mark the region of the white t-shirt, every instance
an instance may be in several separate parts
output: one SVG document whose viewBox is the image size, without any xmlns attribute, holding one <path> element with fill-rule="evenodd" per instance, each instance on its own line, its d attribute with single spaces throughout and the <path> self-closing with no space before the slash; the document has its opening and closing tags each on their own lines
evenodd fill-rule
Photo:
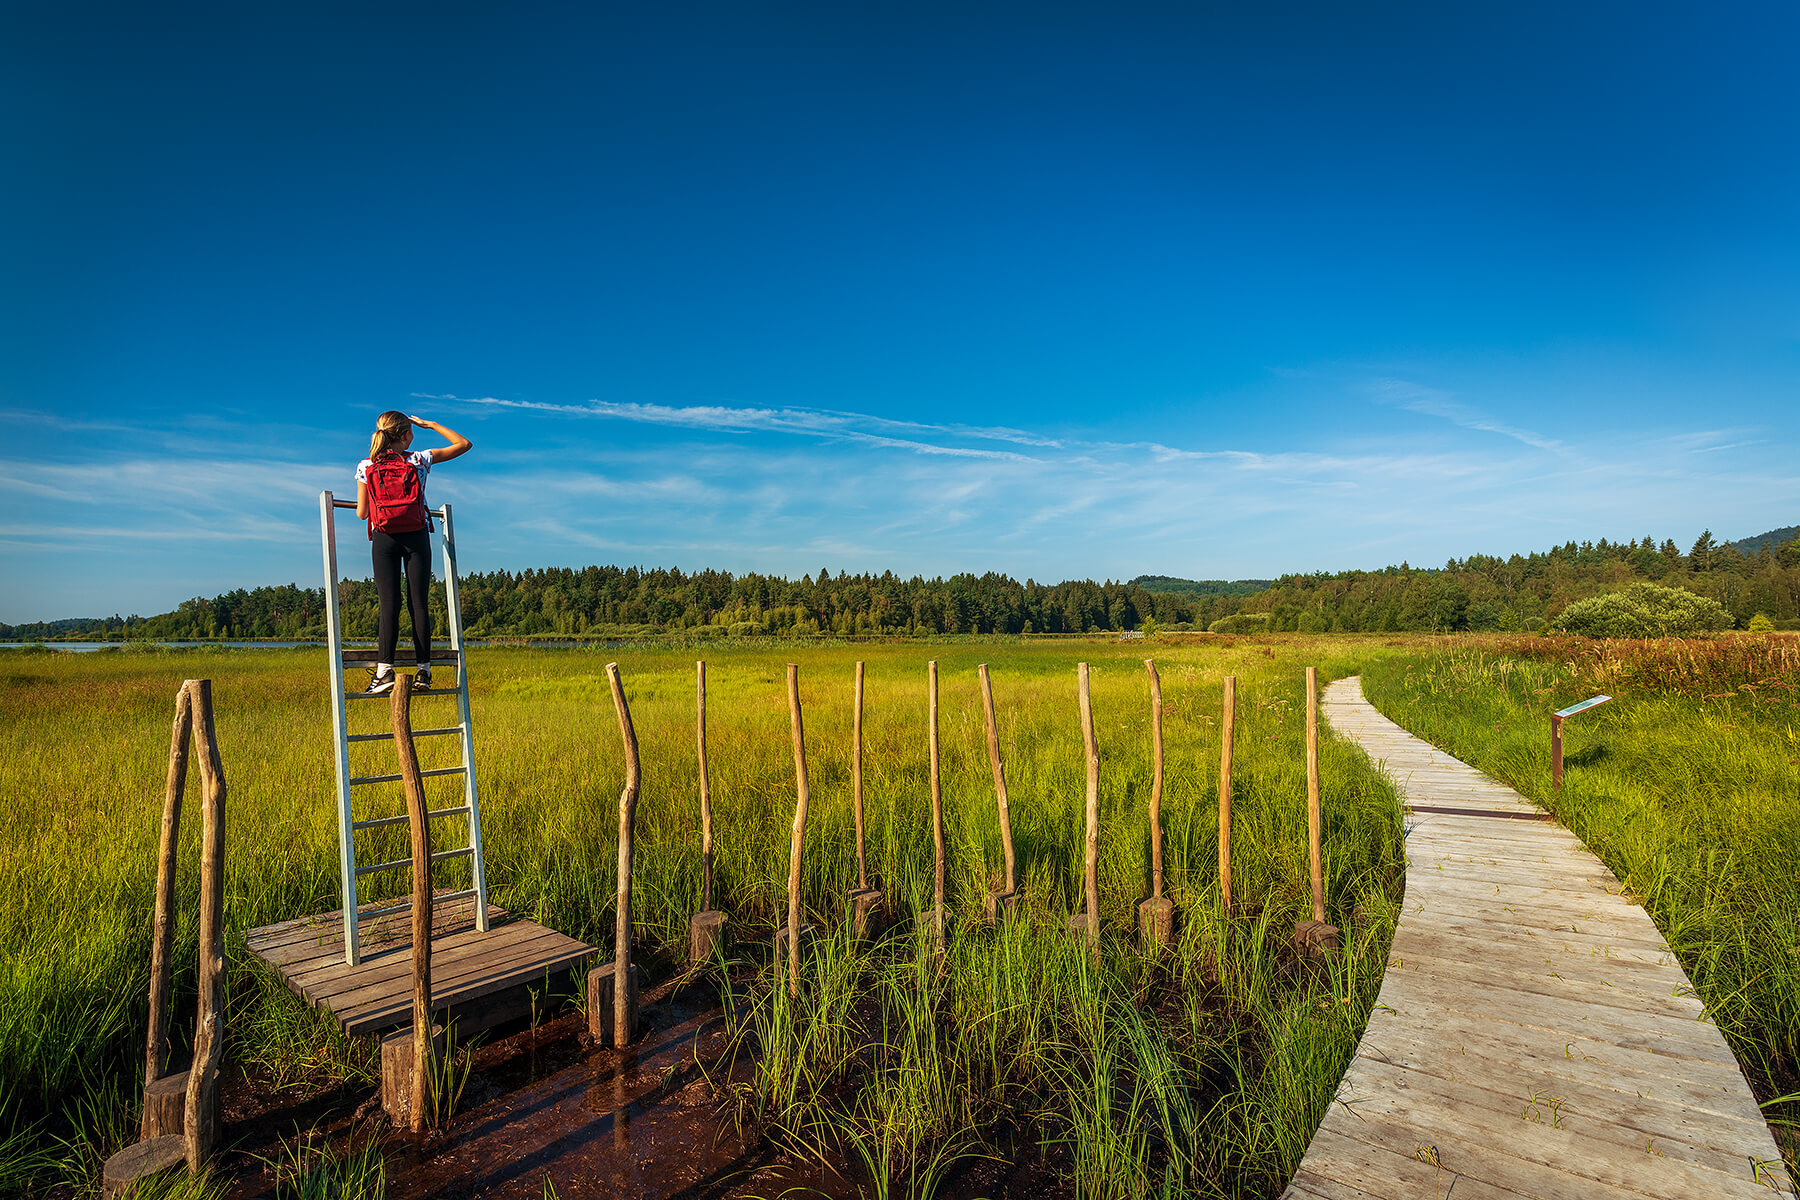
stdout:
<svg viewBox="0 0 1800 1200">
<path fill-rule="evenodd" d="M 409 452 L 402 455 L 416 468 L 422 489 L 432 465 L 432 452 L 428 449 Z M 356 481 L 361 485 L 367 481 L 366 473 L 373 460 L 366 458 L 358 464 L 355 474 Z"/>
</svg>

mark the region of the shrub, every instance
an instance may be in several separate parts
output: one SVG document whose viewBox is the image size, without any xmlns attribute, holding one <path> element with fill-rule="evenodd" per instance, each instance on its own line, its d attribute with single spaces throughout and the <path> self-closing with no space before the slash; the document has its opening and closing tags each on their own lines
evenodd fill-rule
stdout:
<svg viewBox="0 0 1800 1200">
<path fill-rule="evenodd" d="M 1766 613 L 1758 613 L 1750 621 L 1747 626 L 1747 630 L 1752 633 L 1764 633 L 1773 632 L 1776 628 L 1772 619 Z"/>
<path fill-rule="evenodd" d="M 1595 638 L 1633 638 L 1678 637 L 1727 629 L 1734 623 L 1729 613 L 1715 601 L 1684 590 L 1641 582 L 1622 590 L 1571 604 L 1554 622 L 1555 627 L 1565 632 Z"/>
<path fill-rule="evenodd" d="M 1269 613 L 1239 613 L 1212 622 L 1208 627 L 1209 632 L 1227 634 L 1241 634 L 1263 632 L 1269 625 Z"/>
</svg>

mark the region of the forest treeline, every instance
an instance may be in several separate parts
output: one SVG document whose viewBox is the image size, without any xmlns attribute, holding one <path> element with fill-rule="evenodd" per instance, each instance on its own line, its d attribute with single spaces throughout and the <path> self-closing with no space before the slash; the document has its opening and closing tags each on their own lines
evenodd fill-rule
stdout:
<svg viewBox="0 0 1800 1200">
<path fill-rule="evenodd" d="M 724 636 L 1001 633 L 1052 634 L 1134 630 L 1403 631 L 1534 631 L 1572 603 L 1646 580 L 1716 599 L 1742 628 L 1761 613 L 1783 628 L 1800 628 L 1800 538 L 1761 541 L 1751 554 L 1715 541 L 1708 531 L 1684 553 L 1671 541 L 1571 542 L 1538 554 L 1454 559 L 1441 568 L 1389 567 L 1381 570 L 1286 575 L 1274 581 L 1197 582 L 1152 575 L 1125 582 L 1083 580 L 1044 584 L 993 573 L 935 578 L 820 572 L 795 579 L 752 573 L 605 566 L 474 573 L 461 581 L 465 630 L 471 637 L 636 635 L 667 631 Z M 216 638 L 310 639 L 324 636 L 323 591 L 289 584 L 195 598 L 162 615 L 69 620 L 0 627 L 0 638 L 15 640 L 70 638 L 185 640 Z M 377 600 L 371 580 L 339 584 L 347 635 L 374 637 Z M 444 588 L 434 583 L 435 626 L 444 630 Z"/>
</svg>

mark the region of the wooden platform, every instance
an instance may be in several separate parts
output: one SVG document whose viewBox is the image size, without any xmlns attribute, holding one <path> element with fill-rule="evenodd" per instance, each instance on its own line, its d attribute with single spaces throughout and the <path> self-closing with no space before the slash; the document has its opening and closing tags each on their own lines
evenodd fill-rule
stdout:
<svg viewBox="0 0 1800 1200">
<path fill-rule="evenodd" d="M 1515 792 L 1406 733 L 1363 700 L 1359 678 L 1335 681 L 1325 692 L 1324 715 L 1334 731 L 1361 745 L 1398 783 L 1408 804 L 1406 895 L 1379 998 L 1351 1066 L 1287 1190 L 1286 1197 L 1597 1200 L 1614 1197 L 1765 1198 L 1793 1192 L 1772 1137 L 1736 1061 L 1656 927 L 1605 866 L 1560 825 L 1525 819 L 1540 812 Z"/>
<path fill-rule="evenodd" d="M 556 978 L 597 953 L 595 948 L 489 905 L 490 931 L 485 934 L 475 931 L 472 899 L 438 905 L 433 917 L 432 958 L 433 1007 L 456 1019 L 460 1033 L 470 1033 L 531 1012 L 529 989 L 537 989 L 541 1005 L 547 977 L 557 992 L 568 988 Z M 412 978 L 410 916 L 406 911 L 364 922 L 362 929 L 363 961 L 353 968 L 345 963 L 339 910 L 252 930 L 247 947 L 304 1000 L 330 1010 L 347 1035 L 377 1034 L 410 1023 Z"/>
</svg>

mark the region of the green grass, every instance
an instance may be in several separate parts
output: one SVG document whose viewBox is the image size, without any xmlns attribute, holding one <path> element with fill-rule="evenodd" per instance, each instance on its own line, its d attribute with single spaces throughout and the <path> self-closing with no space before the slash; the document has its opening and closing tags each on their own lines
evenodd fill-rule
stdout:
<svg viewBox="0 0 1800 1200">
<path fill-rule="evenodd" d="M 1628 643 L 1594 646 L 1513 647 L 1513 655 L 1465 648 L 1373 663 L 1365 673 L 1367 695 L 1389 718 L 1549 808 L 1602 859 L 1653 917 L 1745 1070 L 1783 1147 L 1789 1171 L 1800 1177 L 1800 922 L 1800 707 L 1793 702 L 1792 646 L 1733 638 L 1719 643 Z M 1566 777 L 1560 797 L 1551 789 L 1547 714 L 1602 691 L 1617 698 L 1569 720 L 1564 726 Z"/>
<path fill-rule="evenodd" d="M 671 972 L 699 893 L 692 659 L 708 658 L 709 751 L 718 843 L 716 897 L 739 936 L 763 940 L 782 919 L 793 796 L 784 663 L 800 662 L 813 800 L 802 891 L 819 931 L 798 1001 L 754 977 L 739 1044 L 758 1061 L 742 1108 L 766 1133 L 794 1147 L 870 1163 L 892 1195 L 918 1194 L 965 1155 L 1045 1151 L 1075 1165 L 1081 1195 L 1274 1194 L 1287 1179 L 1349 1058 L 1380 976 L 1402 870 L 1395 796 L 1358 753 L 1328 740 L 1323 754 L 1330 919 L 1347 929 L 1348 953 L 1332 977 L 1297 972 L 1285 938 L 1306 911 L 1302 666 L 1315 662 L 1329 679 L 1391 652 L 1370 641 L 1276 640 L 1275 645 L 982 644 L 477 651 L 472 656 L 477 753 L 493 901 L 591 943 L 610 945 L 621 752 L 601 665 L 619 658 L 644 755 L 635 894 L 639 956 L 655 980 Z M 155 843 L 174 694 L 182 677 L 211 677 L 229 790 L 226 921 L 233 935 L 226 1061 L 281 1086 L 374 1080 L 369 1048 L 343 1040 L 246 961 L 243 931 L 338 904 L 327 682 L 319 650 L 25 655 L 1 661 L 0 805 L 0 1186 L 93 1185 L 99 1160 L 130 1133 L 140 1081 Z M 930 894 L 925 660 L 939 659 L 953 938 L 940 961 L 902 926 L 875 946 L 856 946 L 840 931 L 856 865 L 849 803 L 852 663 L 867 659 L 866 747 L 870 871 L 906 917 Z M 1148 883 L 1149 708 L 1143 654 L 1162 666 L 1169 757 L 1164 809 L 1170 891 L 1184 918 L 1178 951 L 1154 963 L 1126 935 Z M 1102 772 L 1101 910 L 1114 931 L 1098 964 L 1064 936 L 1060 922 L 1080 905 L 1083 771 L 1075 692 L 1076 659 L 1092 661 Z M 974 665 L 985 660 L 993 670 L 1025 907 L 998 936 L 979 929 L 982 894 L 1000 877 L 1001 857 Z M 1227 672 L 1240 677 L 1235 803 L 1236 893 L 1261 919 L 1223 922 L 1215 883 L 1219 681 Z M 178 1037 L 192 1021 L 199 790 L 191 781 L 183 837 L 176 989 Z M 404 855 L 403 829 L 364 842 L 363 859 Z M 352 772 L 392 770 L 377 743 L 353 747 Z M 449 738 L 420 742 L 425 767 L 454 760 Z M 377 729 L 386 705 L 353 705 L 354 729 Z M 397 785 L 359 816 L 403 811 Z M 362 896 L 402 895 L 406 878 L 394 873 Z M 454 795 L 455 781 L 428 780 L 433 808 Z M 433 830 L 445 848 L 463 839 L 454 820 Z M 437 884 L 461 887 L 467 869 L 451 863 Z M 380 1176 L 379 1155 L 355 1166 L 359 1179 Z"/>
</svg>

